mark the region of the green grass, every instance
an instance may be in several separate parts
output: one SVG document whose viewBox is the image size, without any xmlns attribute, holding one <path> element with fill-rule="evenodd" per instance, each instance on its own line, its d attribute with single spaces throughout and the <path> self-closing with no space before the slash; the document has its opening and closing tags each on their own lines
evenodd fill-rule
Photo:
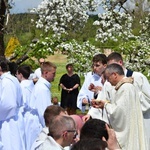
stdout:
<svg viewBox="0 0 150 150">
<path fill-rule="evenodd" d="M 52 62 L 57 66 L 56 75 L 54 81 L 53 80 L 51 90 L 53 98 L 55 96 L 59 97 L 58 98 L 60 102 L 61 94 L 61 90 L 58 89 L 58 87 L 59 81 L 61 77 L 65 72 L 66 74 L 66 70 L 65 68 L 67 61 L 66 56 L 59 53 L 56 54 L 48 57 L 47 60 Z"/>
<path fill-rule="evenodd" d="M 65 72 L 66 74 L 66 68 L 65 70 L 66 63 L 54 63 L 57 65 L 57 69 L 55 79 L 52 83 L 51 92 L 52 90 L 52 96 L 57 96 L 60 101 L 61 94 L 60 96 L 61 92 L 61 88 L 60 91 L 58 86 L 59 82 L 59 81 L 61 77 Z"/>
<path fill-rule="evenodd" d="M 59 81 L 60 79 L 63 74 L 66 73 L 66 66 L 67 60 L 65 55 L 60 54 L 56 54 L 54 55 L 49 57 L 46 59 L 52 62 L 57 66 L 56 75 L 54 81 L 51 83 L 52 85 L 51 89 L 52 97 L 57 96 L 59 101 L 60 101 L 61 97 L 61 88 L 60 91 L 58 87 Z M 78 108 L 77 113 L 78 114 L 83 114 Z M 84 79 L 82 76 L 81 81 L 81 86 L 82 84 Z M 86 111 L 84 114 L 85 114 L 88 112 Z"/>
</svg>

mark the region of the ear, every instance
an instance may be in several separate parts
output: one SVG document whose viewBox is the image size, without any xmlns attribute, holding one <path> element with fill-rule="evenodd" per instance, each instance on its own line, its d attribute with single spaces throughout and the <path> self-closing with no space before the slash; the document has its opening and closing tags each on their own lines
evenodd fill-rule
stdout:
<svg viewBox="0 0 150 150">
<path fill-rule="evenodd" d="M 48 71 L 44 71 L 43 74 L 45 77 L 47 75 Z"/>
<path fill-rule="evenodd" d="M 123 61 L 121 60 L 120 59 L 118 63 L 122 66 L 123 66 Z"/>
<path fill-rule="evenodd" d="M 64 139 L 65 137 L 66 139 L 68 132 L 67 131 L 64 131 L 62 135 Z"/>
<path fill-rule="evenodd" d="M 22 79 L 23 77 L 22 73 L 18 73 L 18 76 L 19 74 Z"/>
<path fill-rule="evenodd" d="M 118 74 L 114 72 L 113 74 L 114 74 L 115 79 L 116 79 Z"/>
<path fill-rule="evenodd" d="M 102 65 L 104 66 L 105 69 L 107 66 L 107 64 Z"/>
</svg>

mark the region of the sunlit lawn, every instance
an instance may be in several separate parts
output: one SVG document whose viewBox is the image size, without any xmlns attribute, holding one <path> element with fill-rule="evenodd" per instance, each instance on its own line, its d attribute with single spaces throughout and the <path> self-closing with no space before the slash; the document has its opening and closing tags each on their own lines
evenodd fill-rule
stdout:
<svg viewBox="0 0 150 150">
<path fill-rule="evenodd" d="M 52 85 L 51 90 L 53 98 L 55 96 L 57 96 L 59 100 L 60 102 L 61 94 L 61 88 L 59 91 L 59 86 L 58 86 L 60 78 L 65 72 L 66 74 L 66 69 L 65 67 L 67 63 L 67 60 L 65 55 L 60 54 L 56 54 L 53 56 L 51 56 L 46 59 L 56 64 L 57 68 L 55 79 L 52 83 Z M 77 110 L 77 113 L 79 114 L 82 112 L 79 110 Z M 80 80 L 82 80 L 81 83 L 83 82 L 83 78 Z"/>
<path fill-rule="evenodd" d="M 52 96 L 57 96 L 60 101 L 60 92 L 62 91 L 59 91 L 58 86 L 60 78 L 66 71 L 65 67 L 67 62 L 66 56 L 61 54 L 56 54 L 51 56 L 50 57 L 49 55 L 48 60 L 56 64 L 57 68 L 55 79 L 52 83 L 51 92 L 52 90 Z"/>
</svg>

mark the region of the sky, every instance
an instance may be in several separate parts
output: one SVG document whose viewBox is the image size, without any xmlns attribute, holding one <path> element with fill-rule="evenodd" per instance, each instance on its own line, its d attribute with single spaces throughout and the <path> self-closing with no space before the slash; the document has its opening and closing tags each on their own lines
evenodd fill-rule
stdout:
<svg viewBox="0 0 150 150">
<path fill-rule="evenodd" d="M 33 8 L 38 6 L 43 0 L 13 0 L 13 6 L 12 4 L 13 8 L 9 11 L 12 13 L 20 13 L 29 12 L 29 10 Z M 93 14 L 95 14 L 103 12 L 102 8 L 100 6 L 98 10 L 98 11 Z"/>
<path fill-rule="evenodd" d="M 13 3 L 13 8 L 11 9 L 11 13 L 21 13 L 28 12 L 28 10 L 38 6 L 42 1 L 43 0 L 13 0 L 14 4 Z"/>
<path fill-rule="evenodd" d="M 11 10 L 10 9 L 11 14 L 22 13 L 29 12 L 29 10 L 33 8 L 38 6 L 43 0 L 13 0 L 13 2 L 12 6 L 13 6 Z M 99 8 L 97 12 L 92 13 L 92 14 L 96 14 L 103 11 L 102 8 Z"/>
</svg>

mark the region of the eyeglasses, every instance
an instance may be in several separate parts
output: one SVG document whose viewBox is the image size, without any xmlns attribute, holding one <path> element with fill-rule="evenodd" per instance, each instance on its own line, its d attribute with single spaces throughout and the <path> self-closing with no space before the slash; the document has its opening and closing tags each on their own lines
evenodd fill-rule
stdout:
<svg viewBox="0 0 150 150">
<path fill-rule="evenodd" d="M 108 80 L 109 82 L 110 77 L 115 73 L 112 73 L 108 75 L 105 75 L 106 80 Z"/>
<path fill-rule="evenodd" d="M 74 132 L 74 136 L 73 139 L 75 139 L 77 135 L 78 135 L 77 130 L 65 130 L 68 132 Z"/>
</svg>

